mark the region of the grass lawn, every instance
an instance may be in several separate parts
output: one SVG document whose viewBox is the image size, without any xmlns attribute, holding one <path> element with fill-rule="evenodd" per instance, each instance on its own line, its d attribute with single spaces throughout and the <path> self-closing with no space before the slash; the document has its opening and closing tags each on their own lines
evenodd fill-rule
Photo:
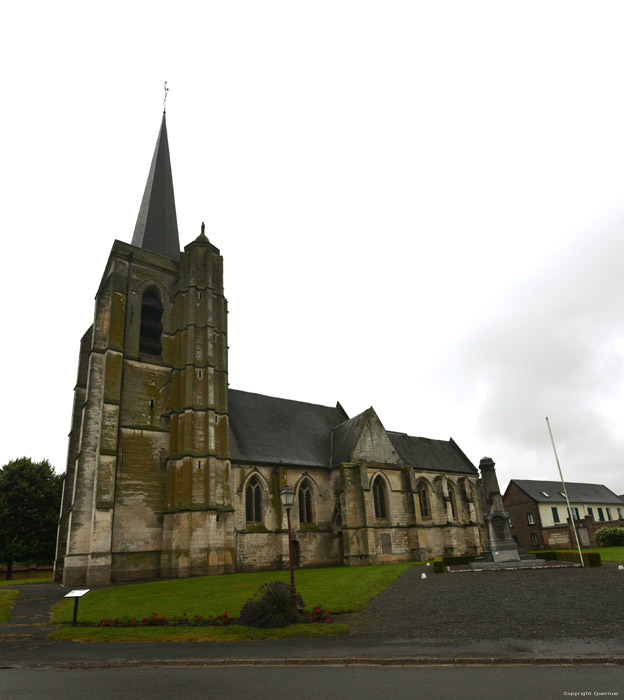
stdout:
<svg viewBox="0 0 624 700">
<path fill-rule="evenodd" d="M 624 546 L 620 546 L 618 547 L 606 547 L 584 548 L 581 550 L 584 552 L 596 552 L 600 554 L 602 562 L 611 562 L 624 563 Z"/>
<path fill-rule="evenodd" d="M 34 584 L 49 583 L 53 582 L 53 578 L 37 578 L 33 579 L 15 579 L 7 581 L 8 580 L 0 580 L 0 588 L 3 587 L 17 586 Z"/>
<path fill-rule="evenodd" d="M 0 590 L 0 623 L 2 623 L 8 619 L 9 619 L 14 602 L 18 599 L 20 595 L 19 591 L 13 590 Z"/>
<path fill-rule="evenodd" d="M 190 627 L 98 628 L 102 618 L 144 618 L 154 613 L 171 618 L 198 615 L 205 617 L 220 615 L 227 611 L 231 618 L 237 618 L 243 605 L 262 584 L 277 580 L 289 582 L 288 571 L 279 571 L 192 578 L 130 585 L 92 591 L 80 600 L 78 618 L 80 624 L 94 625 L 91 629 L 66 627 L 55 631 L 51 637 L 55 639 L 74 639 L 84 641 L 174 640 L 181 641 L 231 641 L 235 639 L 264 639 L 293 636 L 310 636 L 345 633 L 348 627 L 343 624 L 303 624 L 275 630 L 260 630 L 235 626 L 223 627 Z M 299 570 L 295 575 L 296 586 L 305 603 L 306 610 L 311 610 L 316 605 L 330 610 L 332 615 L 356 612 L 395 582 L 407 569 L 415 564 L 411 562 L 391 565 Z M 60 602 L 54 609 L 52 620 L 55 624 L 72 623 L 73 601 L 68 599 Z"/>
<path fill-rule="evenodd" d="M 289 582 L 288 571 L 280 571 L 191 578 L 130 585 L 92 591 L 81 599 L 79 606 L 79 622 L 99 625 L 101 618 L 146 617 L 156 612 L 158 616 L 179 617 L 198 615 L 205 617 L 220 615 L 227 611 L 231 618 L 237 618 L 243 605 L 262 584 L 277 580 Z M 336 614 L 358 611 L 398 579 L 413 563 L 391 565 L 298 570 L 295 575 L 296 591 L 302 596 L 307 611 L 318 605 Z M 72 623 L 73 601 L 68 599 L 57 604 L 52 617 L 54 623 Z"/>
<path fill-rule="evenodd" d="M 268 640 L 297 637 L 323 637 L 348 633 L 349 627 L 345 624 L 318 623 L 320 624 L 300 624 L 274 629 L 262 629 L 232 625 L 225 627 L 156 627 L 134 628 L 63 627 L 56 630 L 48 636 L 51 639 L 66 641 L 93 642 L 226 642 L 249 640 Z"/>
<path fill-rule="evenodd" d="M 619 546 L 617 547 L 604 547 L 582 548 L 582 552 L 587 553 L 595 552 L 601 554 L 601 561 L 606 562 L 624 563 L 624 546 Z M 540 550 L 535 549 L 530 552 L 536 555 L 539 557 Z M 563 550 L 558 551 L 569 551 L 578 552 L 578 549 L 574 548 L 575 549 Z"/>
</svg>

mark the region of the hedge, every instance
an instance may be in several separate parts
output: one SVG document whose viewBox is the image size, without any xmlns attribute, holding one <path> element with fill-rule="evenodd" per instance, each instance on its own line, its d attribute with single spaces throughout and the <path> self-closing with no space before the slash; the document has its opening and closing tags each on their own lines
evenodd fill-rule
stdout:
<svg viewBox="0 0 624 700">
<path fill-rule="evenodd" d="M 567 550 L 547 550 L 536 552 L 538 558 L 575 563 L 581 563 L 579 553 L 575 551 Z M 602 565 L 600 554 L 596 553 L 585 552 L 583 555 L 583 560 L 586 567 L 596 567 Z"/>
</svg>

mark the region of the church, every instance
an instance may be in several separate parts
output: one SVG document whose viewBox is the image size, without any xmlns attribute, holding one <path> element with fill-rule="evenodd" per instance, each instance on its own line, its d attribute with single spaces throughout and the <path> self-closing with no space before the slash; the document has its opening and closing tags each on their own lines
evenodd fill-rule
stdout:
<svg viewBox="0 0 624 700">
<path fill-rule="evenodd" d="M 231 389 L 228 380 L 227 302 L 224 293 L 224 262 L 219 250 L 206 236 L 202 223 L 200 235 L 180 250 L 165 113 L 162 121 L 131 244 L 115 240 L 96 295 L 93 323 L 81 340 L 55 564 L 55 580 L 67 586 L 96 586 L 115 582 L 287 568 L 289 554 L 288 529 L 279 491 L 288 484 L 296 491 L 291 511 L 293 556 L 298 567 L 365 565 L 427 559 L 437 555 L 478 553 L 484 545 L 484 502 L 479 473 L 455 442 L 416 437 L 386 429 L 372 407 L 350 418 L 340 404 L 325 406 Z"/>
</svg>

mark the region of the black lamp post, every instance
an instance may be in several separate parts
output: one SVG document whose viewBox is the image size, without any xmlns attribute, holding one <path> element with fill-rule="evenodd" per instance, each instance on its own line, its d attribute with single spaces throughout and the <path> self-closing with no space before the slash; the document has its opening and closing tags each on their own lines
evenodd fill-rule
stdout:
<svg viewBox="0 0 624 700">
<path fill-rule="evenodd" d="M 292 603 L 295 614 L 298 614 L 298 610 L 296 593 L 294 576 L 293 555 L 291 529 L 290 509 L 294 502 L 295 492 L 293 487 L 287 485 L 280 491 L 280 496 L 282 504 L 286 509 L 287 514 L 288 532 L 289 556 L 290 580 L 291 595 Z"/>
</svg>

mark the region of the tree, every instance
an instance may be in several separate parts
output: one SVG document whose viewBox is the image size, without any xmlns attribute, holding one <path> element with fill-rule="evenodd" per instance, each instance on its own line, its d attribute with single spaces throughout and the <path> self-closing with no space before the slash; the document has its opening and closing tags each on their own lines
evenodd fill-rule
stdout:
<svg viewBox="0 0 624 700">
<path fill-rule="evenodd" d="M 24 457 L 10 462 L 0 468 L 0 561 L 5 561 L 7 565 L 7 579 L 11 578 L 13 562 L 30 562 L 35 561 L 50 562 L 54 559 L 57 527 L 59 515 L 63 477 L 56 474 L 48 461 L 34 462 L 28 458 Z"/>
</svg>

